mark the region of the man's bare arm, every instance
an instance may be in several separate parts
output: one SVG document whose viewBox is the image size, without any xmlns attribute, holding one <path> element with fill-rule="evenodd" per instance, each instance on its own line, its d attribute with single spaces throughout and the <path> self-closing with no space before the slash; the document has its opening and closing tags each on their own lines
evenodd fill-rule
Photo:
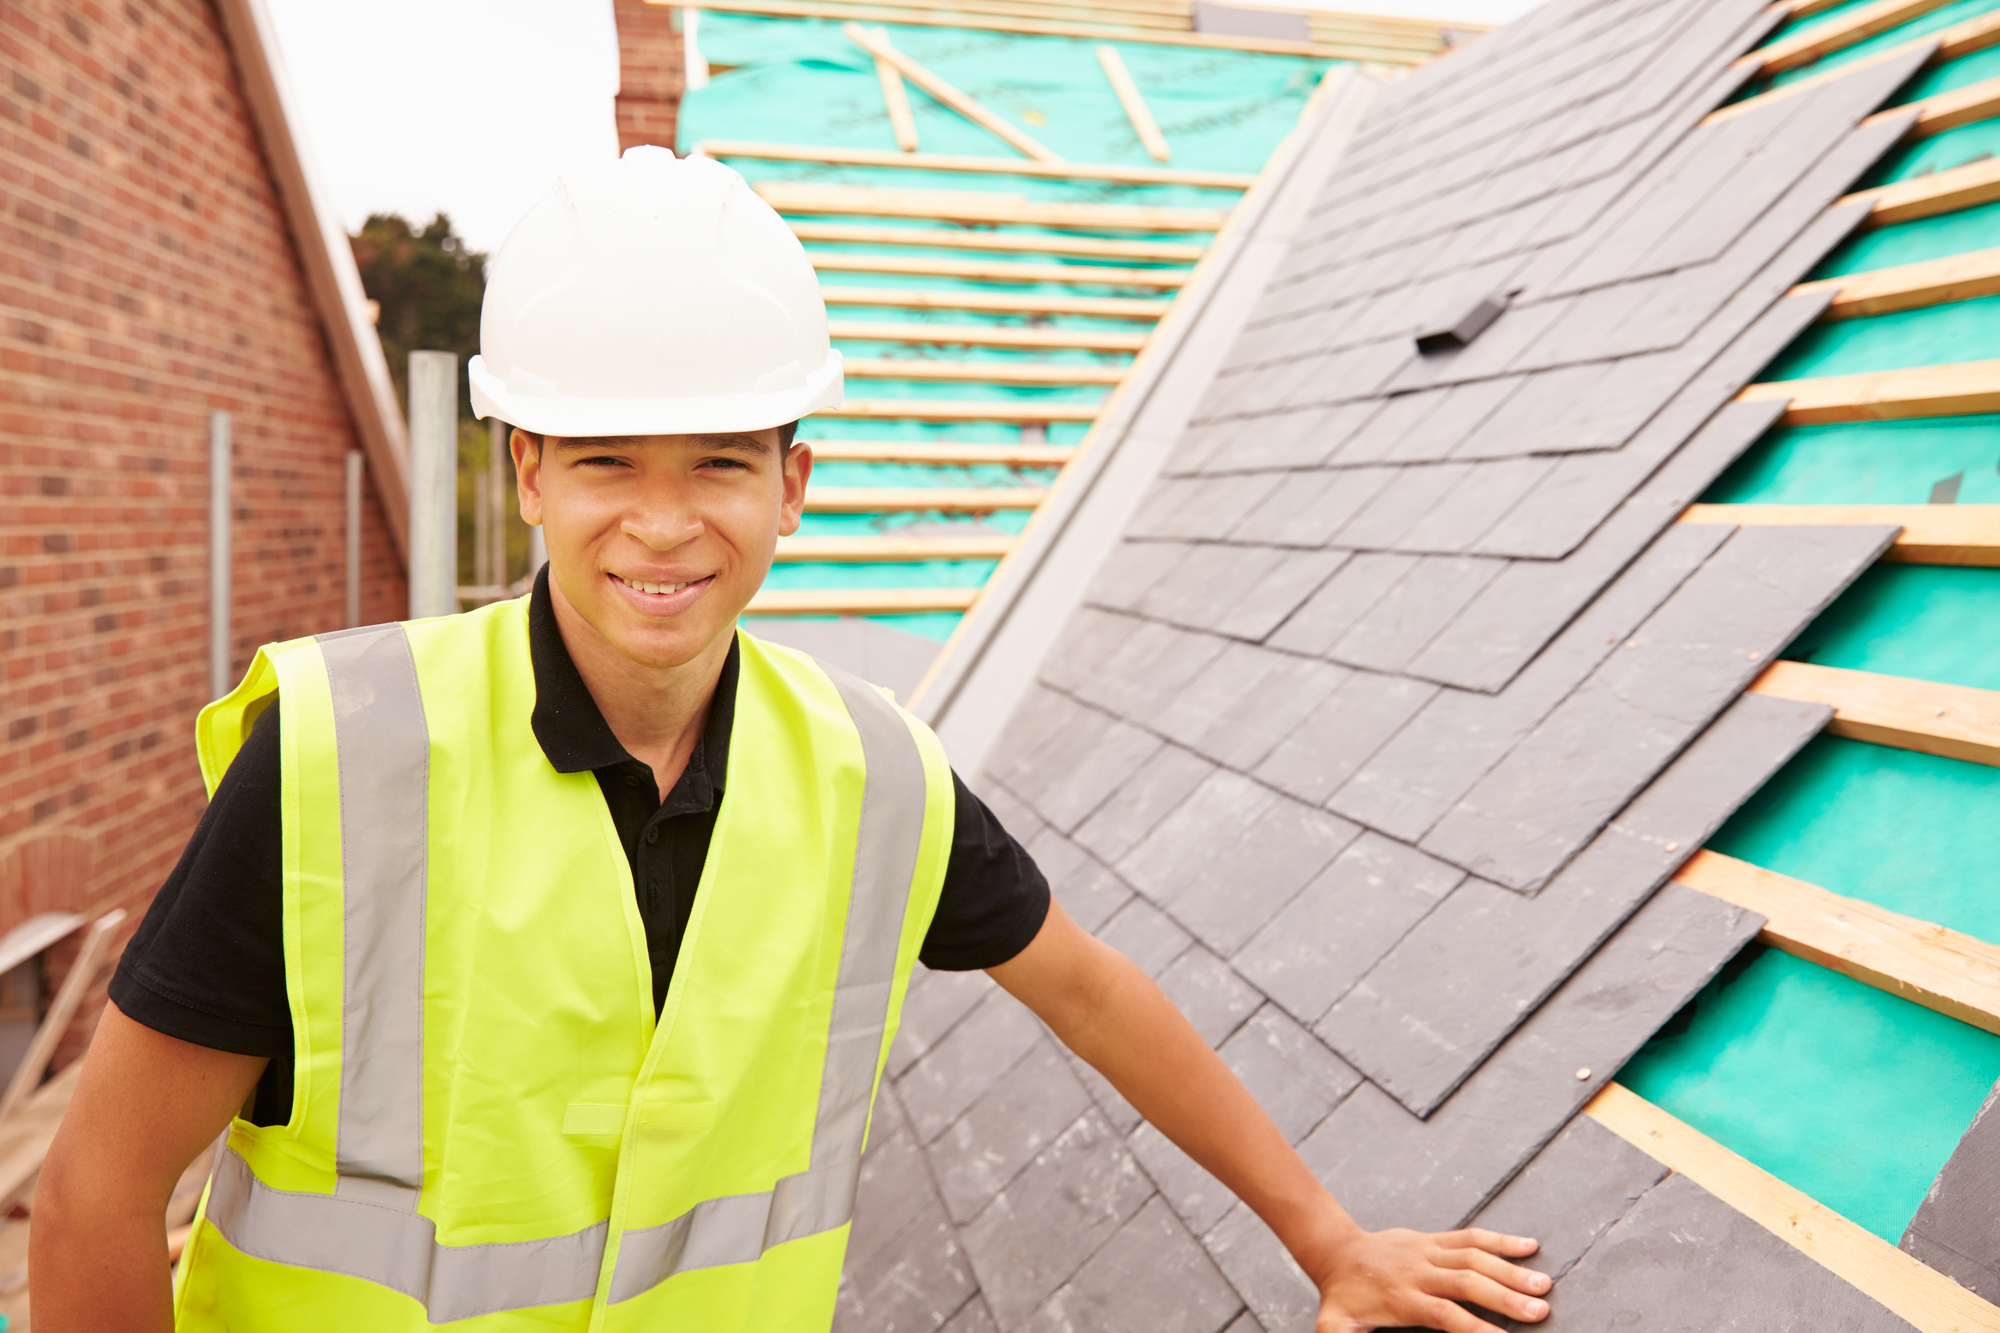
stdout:
<svg viewBox="0 0 2000 1333">
<path fill-rule="evenodd" d="M 171 1333 L 172 1317 L 164 1218 L 173 1189 L 190 1162 L 217 1137 L 250 1096 L 268 1060 L 200 1047 L 146 1028 L 108 1004 L 87 1055 L 73 1100 L 36 1186 L 30 1237 L 30 1283 L 39 1333 Z"/>
<path fill-rule="evenodd" d="M 1474 1229 L 1435 1234 L 1396 1230 L 1370 1233 L 1357 1226 L 1317 1180 L 1250 1094 L 1155 984 L 1130 960 L 1085 933 L 1053 903 L 1046 924 L 1025 951 L 989 975 L 1037 1014 L 1072 1050 L 1099 1070 L 1142 1115 L 1253 1209 L 1277 1234 L 1322 1292 L 1318 1333 L 1342 1333 L 1379 1327 L 1422 1326 L 1457 1333 L 1501 1333 L 1453 1302 L 1459 1299 L 1530 1322 L 1546 1317 L 1547 1304 L 1529 1294 L 1549 1291 L 1550 1279 L 1499 1257 L 1525 1257 L 1537 1248 L 1535 1241 Z"/>
</svg>

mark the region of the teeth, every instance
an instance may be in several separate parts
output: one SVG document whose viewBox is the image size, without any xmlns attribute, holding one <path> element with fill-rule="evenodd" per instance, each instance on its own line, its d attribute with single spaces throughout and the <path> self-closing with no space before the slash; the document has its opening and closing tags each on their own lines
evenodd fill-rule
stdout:
<svg viewBox="0 0 2000 1333">
<path fill-rule="evenodd" d="M 679 591 L 690 584 L 686 582 L 671 584 L 646 583 L 635 580 L 623 579 L 627 584 L 638 590 L 651 594 L 662 595 Z"/>
</svg>

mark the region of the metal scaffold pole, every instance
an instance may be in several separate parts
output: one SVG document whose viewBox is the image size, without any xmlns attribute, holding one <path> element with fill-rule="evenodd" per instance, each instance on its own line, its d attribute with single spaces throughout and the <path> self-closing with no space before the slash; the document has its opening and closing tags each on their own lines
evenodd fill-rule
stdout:
<svg viewBox="0 0 2000 1333">
<path fill-rule="evenodd" d="M 215 410 L 209 418 L 210 474 L 209 534 L 210 596 L 210 631 L 209 654 L 211 698 L 221 698 L 233 686 L 231 654 L 231 551 L 233 452 L 230 413 Z"/>
<path fill-rule="evenodd" d="M 409 616 L 414 619 L 457 612 L 457 356 L 446 352 L 418 351 L 410 353 L 408 394 L 411 465 L 411 504 L 409 530 Z"/>
</svg>

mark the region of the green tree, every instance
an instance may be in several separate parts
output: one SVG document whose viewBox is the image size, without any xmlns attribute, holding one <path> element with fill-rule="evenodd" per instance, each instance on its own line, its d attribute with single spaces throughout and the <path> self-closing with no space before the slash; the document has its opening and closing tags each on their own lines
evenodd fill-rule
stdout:
<svg viewBox="0 0 2000 1333">
<path fill-rule="evenodd" d="M 350 240 L 366 294 L 379 305 L 377 327 L 401 402 L 407 403 L 408 355 L 413 349 L 451 351 L 459 357 L 460 417 L 470 418 L 465 367 L 478 348 L 479 322 L 484 290 L 486 255 L 469 249 L 453 231 L 448 216 L 440 212 L 420 230 L 397 214 L 372 214 Z"/>
</svg>

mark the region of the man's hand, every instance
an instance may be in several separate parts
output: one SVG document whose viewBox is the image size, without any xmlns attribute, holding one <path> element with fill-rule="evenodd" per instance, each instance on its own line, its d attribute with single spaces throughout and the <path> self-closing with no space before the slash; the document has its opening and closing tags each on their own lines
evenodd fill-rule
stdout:
<svg viewBox="0 0 2000 1333">
<path fill-rule="evenodd" d="M 988 971 L 1001 986 L 1035 1012 L 1070 1049 L 1097 1068 L 1140 1114 L 1256 1212 L 1286 1246 L 1322 1292 L 1317 1333 L 1417 1326 L 1455 1333 L 1501 1333 L 1454 1302 L 1468 1301 L 1528 1323 L 1547 1317 L 1547 1304 L 1537 1298 L 1552 1286 L 1547 1276 L 1509 1264 L 1499 1256 L 1525 1257 L 1538 1249 L 1536 1242 L 1473 1229 L 1434 1235 L 1402 1230 L 1364 1232 L 1340 1207 L 1230 1070 L 1152 981 L 1135 964 L 1085 932 L 1054 904 L 1040 933 L 1018 957 Z"/>
<path fill-rule="evenodd" d="M 1470 1228 L 1432 1235 L 1403 1229 L 1353 1233 L 1338 1250 L 1312 1264 L 1322 1300 L 1315 1333 L 1358 1333 L 1379 1328 L 1423 1327 L 1454 1333 L 1502 1333 L 1496 1327 L 1453 1302 L 1467 1302 L 1527 1323 L 1545 1319 L 1549 1305 L 1536 1297 L 1549 1291 L 1553 1282 L 1545 1275 L 1510 1263 L 1499 1256 L 1527 1257 L 1539 1247 L 1534 1240 Z"/>
</svg>

